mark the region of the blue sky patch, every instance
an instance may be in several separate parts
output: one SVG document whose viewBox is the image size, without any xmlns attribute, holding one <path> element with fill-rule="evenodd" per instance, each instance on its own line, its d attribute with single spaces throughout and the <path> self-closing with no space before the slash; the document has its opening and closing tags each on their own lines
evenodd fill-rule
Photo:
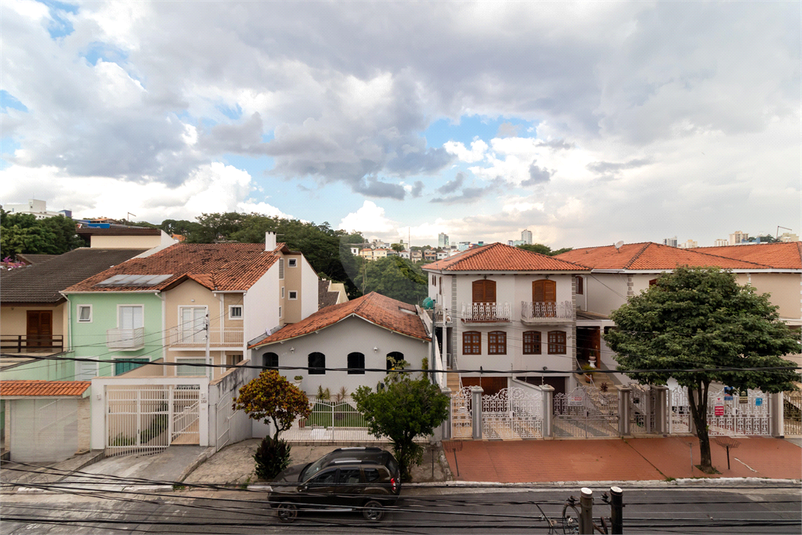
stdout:
<svg viewBox="0 0 802 535">
<path fill-rule="evenodd" d="M 423 133 L 429 147 L 440 147 L 448 141 L 462 142 L 467 148 L 476 137 L 488 142 L 498 135 L 500 126 L 506 123 L 513 126 L 509 129 L 517 131 L 517 137 L 535 137 L 528 130 L 534 126 L 532 122 L 513 118 L 498 117 L 494 118 L 473 115 L 461 117 L 458 125 L 446 117 L 433 122 Z"/>
<path fill-rule="evenodd" d="M 121 64 L 127 61 L 128 57 L 128 52 L 103 42 L 92 42 L 82 56 L 92 65 L 96 65 L 99 60 L 103 60 L 105 62 Z"/>
<path fill-rule="evenodd" d="M 25 112 L 29 112 L 28 111 L 27 107 L 23 104 L 15 97 L 6 91 L 4 90 L 0 90 L 0 109 L 3 113 L 7 113 L 7 110 L 10 108 Z"/>
<path fill-rule="evenodd" d="M 230 119 L 235 120 L 240 119 L 242 115 L 242 110 L 239 104 L 235 104 L 235 108 L 224 104 L 219 105 L 215 108 L 222 113 Z"/>
<path fill-rule="evenodd" d="M 52 20 L 48 22 L 47 29 L 52 39 L 57 39 L 73 33 L 74 29 L 71 21 L 64 15 L 69 14 L 77 14 L 79 9 L 78 6 L 52 0 L 40 0 L 40 2 L 48 7 Z"/>
</svg>

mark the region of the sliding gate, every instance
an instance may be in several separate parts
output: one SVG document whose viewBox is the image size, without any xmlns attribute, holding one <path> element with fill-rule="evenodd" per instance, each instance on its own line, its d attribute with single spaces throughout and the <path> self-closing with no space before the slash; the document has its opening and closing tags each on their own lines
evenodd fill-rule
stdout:
<svg viewBox="0 0 802 535">
<path fill-rule="evenodd" d="M 198 385 L 106 385 L 106 456 L 158 453 L 172 444 L 196 445 L 200 443 L 199 425 L 200 389 Z"/>
</svg>

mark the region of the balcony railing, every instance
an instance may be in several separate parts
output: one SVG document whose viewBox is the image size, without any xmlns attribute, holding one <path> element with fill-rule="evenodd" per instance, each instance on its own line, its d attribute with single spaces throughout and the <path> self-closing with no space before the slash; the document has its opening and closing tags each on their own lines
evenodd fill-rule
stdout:
<svg viewBox="0 0 802 535">
<path fill-rule="evenodd" d="M 521 318 L 522 322 L 547 323 L 554 320 L 571 321 L 575 318 L 575 313 L 573 305 L 571 301 L 555 302 L 532 302 L 522 301 Z"/>
<path fill-rule="evenodd" d="M 489 303 L 475 302 L 473 303 L 463 303 L 461 310 L 461 318 L 464 323 L 480 323 L 511 322 L 511 307 L 509 303 Z"/>
<path fill-rule="evenodd" d="M 183 329 L 179 327 L 173 327 L 168 332 L 168 343 L 171 347 L 178 348 L 203 348 L 206 344 L 206 334 L 205 330 L 199 330 Z M 225 347 L 241 347 L 244 342 L 244 333 L 242 329 L 238 330 L 228 329 L 221 331 L 212 329 L 210 333 L 209 345 L 214 348 Z"/>
<path fill-rule="evenodd" d="M 121 329 L 117 328 L 107 330 L 107 347 L 111 350 L 126 350 L 131 351 L 140 349 L 144 347 L 144 327 L 129 329 Z"/>
<path fill-rule="evenodd" d="M 63 335 L 54 335 L 0 335 L 0 351 L 12 353 L 45 352 L 59 352 L 63 351 Z"/>
</svg>

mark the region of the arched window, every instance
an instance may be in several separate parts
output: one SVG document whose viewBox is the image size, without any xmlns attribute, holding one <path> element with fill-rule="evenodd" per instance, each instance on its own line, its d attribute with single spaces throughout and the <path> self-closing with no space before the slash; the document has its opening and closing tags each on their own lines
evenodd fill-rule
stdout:
<svg viewBox="0 0 802 535">
<path fill-rule="evenodd" d="M 348 354 L 347 359 L 348 374 L 365 374 L 365 356 L 361 353 L 356 352 Z"/>
<path fill-rule="evenodd" d="M 308 355 L 308 372 L 310 375 L 317 374 L 325 374 L 325 355 L 321 353 L 317 352 L 313 352 Z"/>
<path fill-rule="evenodd" d="M 541 333 L 538 331 L 525 331 L 523 334 L 523 355 L 530 355 L 541 354 Z"/>
<path fill-rule="evenodd" d="M 277 369 L 279 365 L 279 356 L 275 353 L 269 352 L 262 355 L 262 367 L 266 369 Z"/>
<path fill-rule="evenodd" d="M 470 355 L 477 355 L 481 354 L 481 333 L 477 331 L 467 331 L 463 333 L 463 354 Z"/>
<path fill-rule="evenodd" d="M 496 303 L 496 282 L 492 280 L 477 280 L 472 282 L 472 303 Z"/>
<path fill-rule="evenodd" d="M 532 282 L 532 302 L 556 302 L 556 282 L 551 280 L 547 280 L 537 280 Z"/>
<path fill-rule="evenodd" d="M 566 354 L 566 333 L 563 331 L 550 331 L 548 334 L 548 354 Z"/>
<path fill-rule="evenodd" d="M 388 373 L 394 368 L 396 368 L 404 359 L 404 355 L 400 352 L 395 351 L 387 354 L 386 357 L 386 369 Z"/>
</svg>

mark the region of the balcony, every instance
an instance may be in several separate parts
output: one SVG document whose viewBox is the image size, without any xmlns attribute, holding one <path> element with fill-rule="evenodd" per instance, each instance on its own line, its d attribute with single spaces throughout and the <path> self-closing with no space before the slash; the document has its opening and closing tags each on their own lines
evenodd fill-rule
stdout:
<svg viewBox="0 0 802 535">
<path fill-rule="evenodd" d="M 572 301 L 554 302 L 532 302 L 522 301 L 521 316 L 521 322 L 526 325 L 551 324 L 561 324 L 572 323 L 575 319 L 575 313 Z"/>
<path fill-rule="evenodd" d="M 205 330 L 198 331 L 183 329 L 179 327 L 174 327 L 168 330 L 168 344 L 171 349 L 193 349 L 191 350 L 204 349 L 206 346 L 206 334 Z M 211 348 L 217 349 L 222 348 L 241 348 L 244 344 L 244 334 L 243 330 L 226 329 L 225 331 L 212 330 L 210 334 L 209 344 Z"/>
<path fill-rule="evenodd" d="M 8 353 L 22 354 L 27 353 L 59 353 L 63 351 L 63 335 L 21 335 L 0 335 L 0 351 L 5 354 Z"/>
<path fill-rule="evenodd" d="M 511 307 L 509 303 L 488 303 L 477 302 L 473 303 L 462 303 L 460 318 L 464 324 L 482 324 L 505 323 L 511 322 Z"/>
<path fill-rule="evenodd" d="M 144 327 L 129 329 L 121 329 L 117 328 L 107 330 L 107 339 L 106 344 L 108 349 L 113 350 L 134 351 L 144 348 Z"/>
</svg>

